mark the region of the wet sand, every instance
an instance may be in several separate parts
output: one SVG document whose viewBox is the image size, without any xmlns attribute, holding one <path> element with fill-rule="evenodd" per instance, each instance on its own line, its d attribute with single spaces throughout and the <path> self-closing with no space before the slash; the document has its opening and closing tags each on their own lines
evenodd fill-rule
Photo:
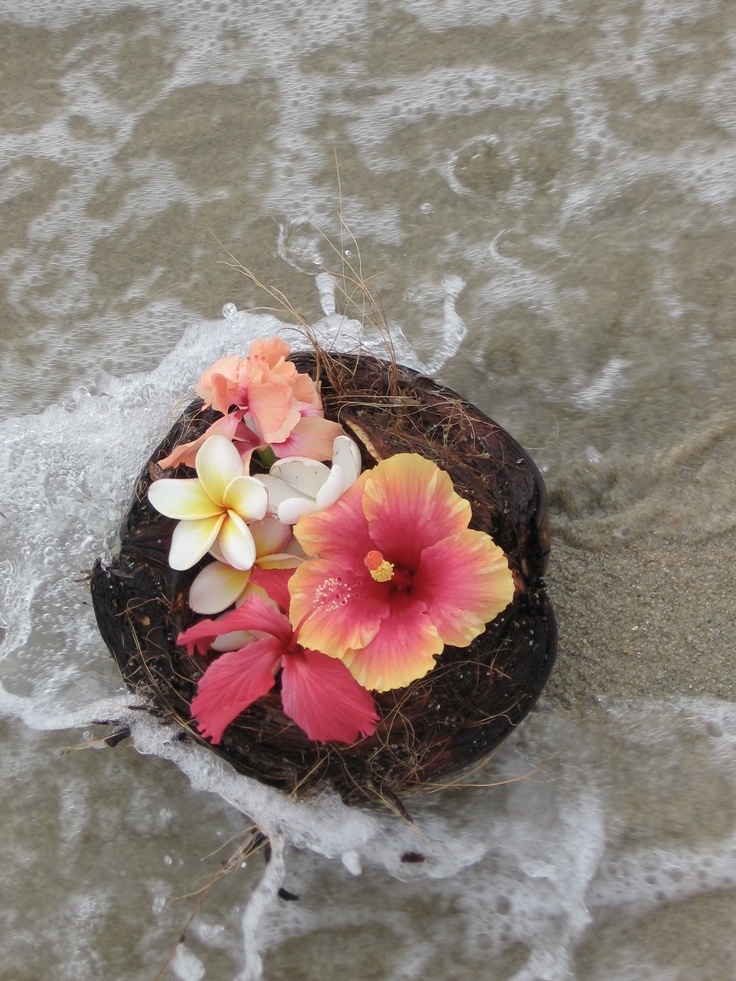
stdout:
<svg viewBox="0 0 736 981">
<path fill-rule="evenodd" d="M 559 638 L 558 660 L 545 694 L 560 706 L 584 708 L 596 699 L 662 698 L 674 696 L 709 696 L 736 701 L 733 582 L 729 573 L 736 545 L 736 534 L 730 532 L 704 543 L 693 543 L 684 536 L 666 540 L 654 533 L 632 543 L 616 542 L 607 548 L 581 549 L 558 539 L 555 543 L 547 580 L 558 620 Z"/>
</svg>

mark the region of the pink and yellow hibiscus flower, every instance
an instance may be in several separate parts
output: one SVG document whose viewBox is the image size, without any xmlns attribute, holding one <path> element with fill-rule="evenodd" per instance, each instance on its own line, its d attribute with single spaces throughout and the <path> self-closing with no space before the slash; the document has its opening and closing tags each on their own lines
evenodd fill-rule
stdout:
<svg viewBox="0 0 736 981">
<path fill-rule="evenodd" d="M 293 531 L 309 559 L 296 570 L 290 580 L 290 618 L 303 644 L 342 661 L 361 685 L 370 690 L 384 691 L 404 687 L 428 673 L 446 644 L 464 648 L 514 599 L 514 580 L 505 555 L 487 534 L 467 528 L 471 517 L 470 504 L 456 493 L 448 474 L 418 454 L 397 454 L 364 473 L 329 510 L 300 518 Z"/>
<path fill-rule="evenodd" d="M 274 687 L 277 673 L 281 670 L 281 699 L 284 712 L 312 739 L 321 742 L 335 741 L 350 744 L 360 737 L 372 735 L 379 720 L 372 696 L 358 684 L 342 663 L 321 653 L 305 648 L 299 643 L 287 617 L 267 601 L 258 596 L 249 596 L 242 605 L 219 620 L 203 620 L 179 635 L 177 642 L 188 647 L 190 655 L 196 649 L 204 654 L 220 636 L 248 631 L 250 637 L 244 645 L 221 655 L 206 670 L 199 682 L 198 691 L 191 704 L 192 717 L 197 721 L 199 731 L 215 745 L 220 743 L 225 729 L 237 716 Z"/>
</svg>

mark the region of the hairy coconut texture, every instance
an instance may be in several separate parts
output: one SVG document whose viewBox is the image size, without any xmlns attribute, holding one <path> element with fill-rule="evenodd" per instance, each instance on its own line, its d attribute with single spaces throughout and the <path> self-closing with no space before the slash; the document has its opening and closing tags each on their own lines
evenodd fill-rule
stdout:
<svg viewBox="0 0 736 981">
<path fill-rule="evenodd" d="M 314 743 L 282 712 L 277 688 L 256 702 L 227 727 L 221 745 L 213 747 L 199 736 L 188 709 L 209 658 L 191 657 L 174 640 L 197 619 L 187 605 L 189 585 L 204 563 L 184 572 L 172 571 L 167 562 L 171 535 L 176 522 L 155 512 L 145 494 L 153 478 L 162 474 L 156 463 L 177 445 L 200 435 L 216 416 L 196 401 L 186 410 L 157 449 L 137 482 L 135 499 L 122 532 L 121 551 L 108 567 L 97 561 L 90 585 L 99 628 L 129 688 L 149 698 L 162 718 L 182 722 L 192 737 L 228 759 L 237 770 L 291 793 L 303 794 L 331 783 L 345 801 L 354 803 L 379 798 L 401 808 L 398 796 L 414 788 L 427 787 L 485 758 L 531 710 L 548 678 L 556 655 L 556 625 L 542 578 L 550 549 L 545 485 L 531 458 L 505 431 L 455 393 L 406 368 L 365 356 L 294 355 L 298 368 L 320 378 L 326 416 L 339 421 L 360 445 L 365 467 L 399 452 L 414 452 L 428 458 L 450 474 L 457 492 L 470 502 L 473 516 L 470 527 L 489 533 L 507 554 L 516 584 L 515 599 L 468 648 L 445 647 L 433 671 L 404 689 L 374 694 L 382 718 L 374 735 L 351 746 Z M 190 477 L 194 472 L 179 467 L 178 473 Z"/>
</svg>

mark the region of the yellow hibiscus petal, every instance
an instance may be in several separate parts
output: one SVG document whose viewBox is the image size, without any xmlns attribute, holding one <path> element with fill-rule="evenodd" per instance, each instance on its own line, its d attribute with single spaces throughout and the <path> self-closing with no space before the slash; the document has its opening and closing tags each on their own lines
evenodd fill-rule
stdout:
<svg viewBox="0 0 736 981">
<path fill-rule="evenodd" d="M 423 549 L 448 536 L 467 528 L 471 515 L 470 504 L 456 493 L 449 475 L 430 461 L 416 454 L 398 454 L 379 463 L 369 474 L 362 501 L 362 506 L 376 548 L 383 552 L 390 551 L 403 553 L 406 561 L 417 557 Z"/>
</svg>

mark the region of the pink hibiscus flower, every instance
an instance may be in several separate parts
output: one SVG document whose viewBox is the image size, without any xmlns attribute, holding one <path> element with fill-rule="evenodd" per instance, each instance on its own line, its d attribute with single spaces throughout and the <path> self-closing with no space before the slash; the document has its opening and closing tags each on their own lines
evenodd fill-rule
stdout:
<svg viewBox="0 0 736 981">
<path fill-rule="evenodd" d="M 297 569 L 289 581 L 291 621 L 304 644 L 341 660 L 364 688 L 381 691 L 402 688 L 428 673 L 446 644 L 465 648 L 514 598 L 514 581 L 504 553 L 486 533 L 469 529 L 471 506 L 455 492 L 449 475 L 418 454 L 398 454 L 365 471 L 335 504 L 326 511 L 300 518 L 293 531 L 309 559 Z"/>
<path fill-rule="evenodd" d="M 192 717 L 197 721 L 199 731 L 214 744 L 220 743 L 225 729 L 241 712 L 274 687 L 277 673 L 281 668 L 281 699 L 284 712 L 314 741 L 351 743 L 360 737 L 373 735 L 378 719 L 372 695 L 358 684 L 342 663 L 299 644 L 287 617 L 272 604 L 258 596 L 250 596 L 240 607 L 218 620 L 204 620 L 180 634 L 177 643 L 187 646 L 190 655 L 196 647 L 202 654 L 223 634 L 253 630 L 257 637 L 238 649 L 224 653 L 208 667 L 199 682 L 197 694 L 191 704 Z"/>
<path fill-rule="evenodd" d="M 253 341 L 245 358 L 234 355 L 218 360 L 203 373 L 196 389 L 206 408 L 210 406 L 224 415 L 216 421 L 197 440 L 180 445 L 158 464 L 165 469 L 185 464 L 193 467 L 197 451 L 206 439 L 215 434 L 224 435 L 233 441 L 244 459 L 255 449 L 269 444 L 277 457 L 300 455 L 317 460 L 330 459 L 334 439 L 344 432 L 340 425 L 324 418 L 322 403 L 317 386 L 308 374 L 298 372 L 295 363 L 286 360 L 291 345 L 276 337 L 267 339 L 259 338 Z"/>
</svg>

